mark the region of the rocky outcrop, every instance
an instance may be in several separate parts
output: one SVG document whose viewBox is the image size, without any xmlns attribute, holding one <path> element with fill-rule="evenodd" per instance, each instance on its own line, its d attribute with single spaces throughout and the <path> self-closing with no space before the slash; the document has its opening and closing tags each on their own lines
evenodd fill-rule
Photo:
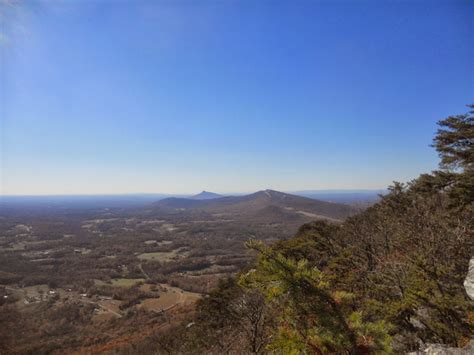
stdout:
<svg viewBox="0 0 474 355">
<path fill-rule="evenodd" d="M 469 266 L 468 273 L 464 282 L 464 285 L 466 292 L 471 299 L 474 300 L 474 257 L 472 257 L 470 261 Z"/>
<path fill-rule="evenodd" d="M 474 354 L 474 340 L 470 340 L 472 341 L 462 348 L 455 348 L 449 347 L 445 345 L 439 344 L 428 344 L 426 348 L 420 351 L 410 353 L 407 355 L 428 355 L 426 354 L 433 355 L 470 355 Z"/>
</svg>

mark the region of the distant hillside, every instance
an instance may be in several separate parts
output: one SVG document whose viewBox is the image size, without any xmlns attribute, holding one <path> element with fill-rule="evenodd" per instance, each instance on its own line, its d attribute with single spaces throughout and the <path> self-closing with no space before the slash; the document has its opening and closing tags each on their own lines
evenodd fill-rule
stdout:
<svg viewBox="0 0 474 355">
<path fill-rule="evenodd" d="M 242 215 L 263 216 L 270 217 L 272 214 L 276 216 L 288 216 L 288 218 L 295 216 L 318 219 L 318 218 L 333 219 L 343 219 L 354 212 L 353 208 L 344 204 L 332 203 L 270 190 L 264 190 L 252 194 L 241 196 L 233 196 L 210 199 L 180 198 L 167 198 L 154 203 L 153 207 L 161 209 L 198 209 L 213 213 L 226 213 Z"/>
<path fill-rule="evenodd" d="M 317 190 L 295 191 L 290 193 L 295 195 L 331 202 L 347 204 L 353 205 L 354 204 L 365 204 L 370 205 L 379 201 L 380 199 L 380 195 L 386 195 L 388 190 L 380 189 L 378 190 Z"/>
<path fill-rule="evenodd" d="M 191 197 L 190 198 L 190 199 L 197 200 L 206 200 L 220 198 L 225 196 L 215 193 L 206 191 L 202 191 L 202 192 L 198 194 Z"/>
</svg>

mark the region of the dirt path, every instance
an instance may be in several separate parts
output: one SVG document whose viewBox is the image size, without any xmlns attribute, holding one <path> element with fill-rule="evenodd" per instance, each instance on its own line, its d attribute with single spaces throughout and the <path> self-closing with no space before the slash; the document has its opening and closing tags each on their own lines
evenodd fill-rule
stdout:
<svg viewBox="0 0 474 355">
<path fill-rule="evenodd" d="M 140 270 L 147 280 L 148 280 L 152 279 L 150 277 L 144 270 L 141 263 L 138 266 Z"/>
<path fill-rule="evenodd" d="M 109 312 L 115 315 L 120 318 L 122 317 L 122 314 L 119 313 L 101 304 L 98 304 L 100 307 Z"/>
<path fill-rule="evenodd" d="M 156 313 L 163 313 L 168 311 L 176 307 L 181 304 L 184 304 L 185 302 L 185 296 L 182 292 L 176 291 L 177 296 L 177 300 L 171 305 L 165 308 L 159 309 L 149 309 L 152 311 Z M 167 292 L 171 292 L 172 291 L 169 287 L 165 287 L 167 288 Z"/>
<path fill-rule="evenodd" d="M 108 312 L 109 312 L 115 315 L 120 318 L 122 317 L 122 314 L 119 313 L 97 302 L 81 299 L 80 300 L 80 301 L 85 303 L 92 304 L 101 308 Z"/>
</svg>

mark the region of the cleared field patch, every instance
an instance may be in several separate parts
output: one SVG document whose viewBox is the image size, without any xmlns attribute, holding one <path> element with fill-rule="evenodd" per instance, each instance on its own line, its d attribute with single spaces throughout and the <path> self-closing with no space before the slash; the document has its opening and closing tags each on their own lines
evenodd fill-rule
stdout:
<svg viewBox="0 0 474 355">
<path fill-rule="evenodd" d="M 111 282 L 112 286 L 123 287 L 129 287 L 133 286 L 138 283 L 143 282 L 146 280 L 142 278 L 133 279 L 121 278 L 115 278 L 117 279 L 112 279 Z"/>
<path fill-rule="evenodd" d="M 179 294 L 165 293 L 161 294 L 159 298 L 150 298 L 145 300 L 141 302 L 140 307 L 148 310 L 160 311 L 165 310 L 173 306 L 179 302 Z"/>
<path fill-rule="evenodd" d="M 216 264 L 209 266 L 209 267 L 194 271 L 188 271 L 187 270 L 186 275 L 191 276 L 212 275 L 221 274 L 227 274 L 238 271 L 236 267 L 232 265 L 224 266 L 226 265 L 215 265 Z"/>
<path fill-rule="evenodd" d="M 102 300 L 96 303 L 92 301 L 86 301 L 85 303 L 95 304 L 93 319 L 94 322 L 109 321 L 113 319 L 118 317 L 119 318 L 123 316 L 120 312 L 120 308 L 121 301 L 115 300 Z"/>
<path fill-rule="evenodd" d="M 153 220 L 143 220 L 138 223 L 138 225 L 160 225 L 164 223 L 166 221 L 164 220 L 157 219 Z"/>
<path fill-rule="evenodd" d="M 93 322 L 99 322 L 97 323 L 104 322 L 109 322 L 115 318 L 118 317 L 112 313 L 106 311 L 102 309 L 98 309 L 98 310 L 94 312 L 93 319 L 92 317 Z"/>
<path fill-rule="evenodd" d="M 197 293 L 188 292 L 176 287 L 172 287 L 168 285 L 162 284 L 162 291 L 160 291 L 160 298 L 150 298 L 145 300 L 140 303 L 139 307 L 149 310 L 161 312 L 169 309 L 180 304 L 189 304 L 193 303 L 199 299 L 201 295 Z"/>
<path fill-rule="evenodd" d="M 3 248 L 1 249 L 7 251 L 12 251 L 25 250 L 26 248 L 27 243 L 23 242 L 20 242 L 16 243 L 12 243 L 9 247 Z"/>
<path fill-rule="evenodd" d="M 102 309 L 107 310 L 105 311 L 111 312 L 115 314 L 120 313 L 120 308 L 121 301 L 115 300 L 101 300 L 103 301 L 99 301 L 98 303 Z"/>
<path fill-rule="evenodd" d="M 144 241 L 144 244 L 149 245 L 153 245 L 155 244 L 159 246 L 168 245 L 172 244 L 173 242 L 174 241 L 166 240 L 159 241 L 157 240 L 148 240 Z"/>
<path fill-rule="evenodd" d="M 138 255 L 137 257 L 141 260 L 149 260 L 163 262 L 167 262 L 178 259 L 178 258 L 183 257 L 187 255 L 187 252 L 179 251 L 181 250 L 177 249 L 169 252 L 157 252 L 143 253 Z"/>
<path fill-rule="evenodd" d="M 160 227 L 164 230 L 170 232 L 174 231 L 178 229 L 174 224 L 169 223 L 165 223 Z"/>
<path fill-rule="evenodd" d="M 75 254 L 81 254 L 85 255 L 91 253 L 92 250 L 91 249 L 83 248 L 75 248 L 74 251 Z"/>
</svg>

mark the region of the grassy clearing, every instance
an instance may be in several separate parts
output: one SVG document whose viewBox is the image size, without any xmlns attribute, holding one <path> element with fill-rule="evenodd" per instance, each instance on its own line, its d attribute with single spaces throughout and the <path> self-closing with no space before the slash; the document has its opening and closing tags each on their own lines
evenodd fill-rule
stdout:
<svg viewBox="0 0 474 355">
<path fill-rule="evenodd" d="M 160 311 L 165 310 L 175 305 L 184 304 L 190 304 L 196 302 L 201 296 L 200 294 L 184 291 L 181 289 L 176 287 L 172 287 L 168 285 L 162 284 L 163 289 L 160 293 L 160 297 L 147 299 L 141 302 L 139 307 L 149 310 Z"/>
<path fill-rule="evenodd" d="M 167 262 L 173 260 L 178 257 L 178 253 L 177 250 L 174 250 L 170 252 L 156 252 L 139 254 L 138 257 L 141 260 L 150 260 L 163 262 Z"/>
<path fill-rule="evenodd" d="M 147 245 L 151 245 L 155 244 L 159 246 L 172 244 L 173 242 L 174 241 L 166 240 L 159 241 L 157 240 L 147 240 L 143 242 Z"/>
<path fill-rule="evenodd" d="M 170 232 L 177 230 L 177 227 L 176 229 L 175 225 L 169 223 L 165 223 L 160 227 L 164 230 Z"/>
<path fill-rule="evenodd" d="M 113 279 L 111 280 L 112 286 L 123 287 L 130 287 L 138 283 L 143 282 L 146 280 L 142 278 L 135 279 L 119 278 L 116 279 Z"/>
</svg>

